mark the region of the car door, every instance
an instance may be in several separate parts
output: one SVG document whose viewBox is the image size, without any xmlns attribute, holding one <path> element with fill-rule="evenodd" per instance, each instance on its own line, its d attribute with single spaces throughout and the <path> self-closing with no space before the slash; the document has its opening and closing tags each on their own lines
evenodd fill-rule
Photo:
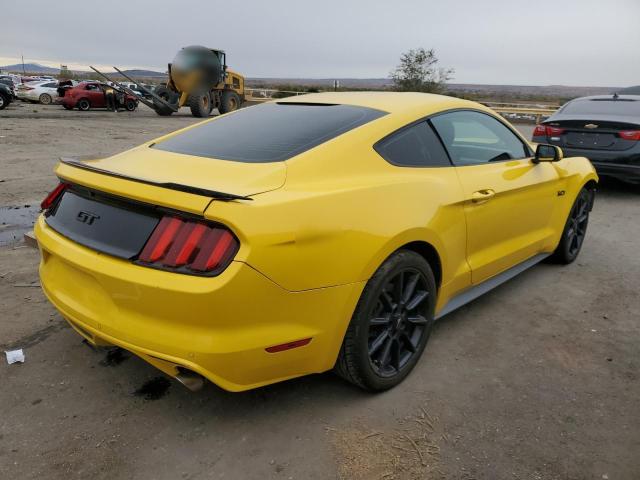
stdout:
<svg viewBox="0 0 640 480">
<path fill-rule="evenodd" d="M 430 120 L 438 133 L 456 168 L 465 197 L 465 216 L 467 224 L 467 260 L 472 270 L 472 283 L 478 284 L 524 261 L 540 252 L 544 243 L 553 235 L 551 220 L 559 190 L 559 174 L 553 164 L 546 162 L 535 164 L 531 161 L 533 154 L 529 146 L 513 130 L 500 120 L 487 113 L 473 110 L 456 110 L 435 116 Z"/>
<path fill-rule="evenodd" d="M 98 84 L 88 84 L 86 87 L 87 98 L 88 98 L 93 108 L 100 108 L 105 106 L 104 94 L 102 90 Z"/>
<path fill-rule="evenodd" d="M 426 194 L 418 197 L 410 209 L 409 217 L 416 220 L 414 227 L 420 227 L 437 233 L 440 257 L 447 260 L 442 262 L 441 287 L 436 308 L 438 310 L 456 293 L 471 286 L 471 273 L 466 258 L 466 226 L 464 210 L 464 196 L 457 173 L 437 135 L 427 120 L 421 120 L 412 123 L 394 132 L 375 144 L 374 149 L 391 164 L 402 169 L 408 182 L 417 182 Z M 403 211 L 399 210 L 397 215 L 404 215 Z"/>
<path fill-rule="evenodd" d="M 55 90 L 57 86 L 57 82 L 49 82 L 42 85 L 41 84 L 41 88 L 43 88 L 44 93 L 53 94 L 55 94 Z"/>
</svg>

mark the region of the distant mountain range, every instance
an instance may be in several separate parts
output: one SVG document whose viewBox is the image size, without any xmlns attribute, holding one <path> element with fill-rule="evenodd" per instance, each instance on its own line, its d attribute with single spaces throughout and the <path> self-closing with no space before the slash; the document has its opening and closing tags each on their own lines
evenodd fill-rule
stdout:
<svg viewBox="0 0 640 480">
<path fill-rule="evenodd" d="M 563 98 L 570 98 L 582 96 L 608 94 L 626 91 L 621 87 L 591 87 L 558 85 L 538 86 L 514 85 L 462 84 L 452 83 L 447 85 L 448 91 L 491 97 L 501 95 L 524 96 L 543 96 Z M 335 78 L 279 78 L 275 77 L 265 78 L 255 77 L 257 78 L 247 78 L 247 87 L 269 88 L 291 85 L 306 87 L 320 87 L 329 89 L 333 87 Z M 337 78 L 341 88 L 367 89 L 383 89 L 391 86 L 391 80 L 387 78 Z M 139 69 L 122 70 L 128 76 L 138 79 L 154 79 L 161 80 L 166 78 L 166 73 L 151 70 Z M 60 69 L 45 66 L 35 63 L 26 63 L 23 68 L 29 74 L 58 74 Z M 0 66 L 0 71 L 21 73 L 23 69 L 22 63 L 12 65 Z M 625 93 L 637 93 L 639 87 L 631 87 Z M 123 78 L 117 73 L 108 72 L 109 77 Z M 83 75 L 93 72 L 81 71 L 71 71 Z"/>
<path fill-rule="evenodd" d="M 0 66 L 0 71 L 9 72 L 22 73 L 24 70 L 28 74 L 44 74 L 51 75 L 60 73 L 60 68 L 54 68 L 34 63 L 25 63 L 23 71 L 23 65 L 19 64 Z M 166 77 L 166 73 L 149 70 L 139 69 L 132 69 L 123 71 L 126 75 L 134 77 L 157 78 L 162 78 Z M 92 71 L 72 71 L 70 72 L 83 74 L 92 73 Z M 117 73 L 109 72 L 107 75 L 119 76 Z"/>
<path fill-rule="evenodd" d="M 58 68 L 54 68 L 32 63 L 25 63 L 24 66 L 24 71 L 29 73 L 50 74 L 58 74 L 61 70 Z M 13 64 L 15 65 L 0 66 L 0 71 L 16 72 L 23 73 L 23 64 Z"/>
<path fill-rule="evenodd" d="M 623 87 L 593 87 L 554 85 L 540 86 L 512 85 L 467 84 L 450 83 L 445 87 L 449 92 L 493 96 L 499 95 L 526 96 L 544 96 L 564 98 L 607 94 L 623 91 Z M 248 78 L 247 83 L 249 87 L 266 88 L 276 86 L 284 86 L 291 85 L 307 87 L 313 87 L 332 88 L 334 84 L 334 79 L 326 78 L 311 79 L 307 78 Z M 389 78 L 370 78 L 366 79 L 352 78 L 342 78 L 337 79 L 341 88 L 379 89 L 389 88 L 393 84 Z"/>
</svg>

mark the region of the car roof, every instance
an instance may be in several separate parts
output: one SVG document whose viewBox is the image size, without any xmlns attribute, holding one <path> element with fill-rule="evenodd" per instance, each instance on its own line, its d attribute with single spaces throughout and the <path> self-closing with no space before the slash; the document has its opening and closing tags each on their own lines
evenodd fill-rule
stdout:
<svg viewBox="0 0 640 480">
<path fill-rule="evenodd" d="M 473 108 L 483 110 L 489 109 L 475 102 L 442 95 L 414 92 L 367 91 L 368 92 L 331 92 L 307 94 L 278 99 L 277 103 L 343 104 L 371 108 L 391 113 L 409 113 L 419 110 L 424 111 L 426 115 L 430 111 L 435 112 L 447 109 L 460 108 Z"/>
<path fill-rule="evenodd" d="M 610 95 L 597 95 L 581 97 L 576 98 L 570 101 L 575 101 L 590 100 L 609 100 L 613 101 L 618 100 L 629 100 L 640 101 L 640 95 L 636 95 L 618 94 L 614 97 L 614 93 Z"/>
</svg>

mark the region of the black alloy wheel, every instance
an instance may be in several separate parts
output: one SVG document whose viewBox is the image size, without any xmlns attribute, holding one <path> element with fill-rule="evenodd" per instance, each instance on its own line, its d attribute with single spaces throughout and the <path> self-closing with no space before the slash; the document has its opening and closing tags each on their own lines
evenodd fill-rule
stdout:
<svg viewBox="0 0 640 480">
<path fill-rule="evenodd" d="M 334 369 L 338 375 L 361 388 L 372 391 L 383 391 L 398 385 L 411 372 L 425 349 L 434 321 L 437 287 L 431 266 L 423 256 L 411 250 L 398 250 L 385 261 L 367 282 L 346 332 Z"/>
<path fill-rule="evenodd" d="M 571 209 L 560 241 L 557 248 L 553 254 L 552 259 L 559 263 L 568 264 L 573 262 L 579 254 L 585 239 L 586 235 L 589 218 L 589 214 L 592 207 L 594 191 L 584 187 L 579 193 Z"/>
<path fill-rule="evenodd" d="M 390 377 L 398 374 L 416 352 L 428 322 L 423 314 L 422 309 L 429 294 L 426 278 L 423 273 L 415 269 L 408 268 L 399 272 L 394 277 L 387 280 L 381 291 L 375 308 L 369 321 L 369 336 L 368 347 L 371 364 L 375 372 L 382 377 Z"/>
<path fill-rule="evenodd" d="M 573 256 L 577 256 L 586 235 L 589 215 L 589 200 L 584 196 L 580 195 L 577 199 L 573 209 L 569 224 L 569 229 L 567 234 L 569 246 L 569 254 Z"/>
</svg>

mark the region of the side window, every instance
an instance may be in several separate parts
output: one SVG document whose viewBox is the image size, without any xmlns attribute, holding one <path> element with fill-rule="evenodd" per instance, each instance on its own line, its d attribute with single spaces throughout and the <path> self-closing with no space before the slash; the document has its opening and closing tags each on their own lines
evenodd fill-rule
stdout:
<svg viewBox="0 0 640 480">
<path fill-rule="evenodd" d="M 239 78 L 234 76 L 233 78 L 232 76 L 232 82 L 233 88 L 239 89 L 240 87 L 240 80 Z"/>
<path fill-rule="evenodd" d="M 507 127 L 499 121 L 487 114 L 471 111 L 457 111 L 438 115 L 430 120 L 443 142 L 455 166 L 476 165 L 491 162 L 525 158 L 531 156 L 530 149 Z"/>
<path fill-rule="evenodd" d="M 52 88 L 56 87 L 57 84 L 53 82 L 48 83 L 44 84 L 41 86 L 47 88 Z"/>
<path fill-rule="evenodd" d="M 441 143 L 427 122 L 423 121 L 410 127 L 406 128 L 394 133 L 378 142 L 374 145 L 374 149 L 386 160 L 390 163 L 398 166 L 415 167 L 427 167 L 452 166 Z"/>
</svg>

